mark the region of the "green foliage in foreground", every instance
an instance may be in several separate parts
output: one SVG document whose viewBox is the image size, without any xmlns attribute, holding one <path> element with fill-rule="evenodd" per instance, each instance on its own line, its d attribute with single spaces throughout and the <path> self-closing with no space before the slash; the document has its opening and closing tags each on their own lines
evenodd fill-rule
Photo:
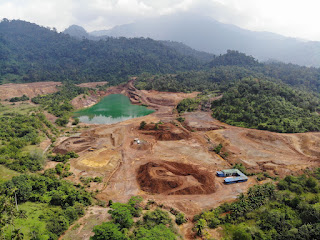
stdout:
<svg viewBox="0 0 320 240">
<path fill-rule="evenodd" d="M 57 132 L 55 128 L 45 117 L 42 113 L 35 113 L 23 115 L 12 113 L 8 113 L 8 114 L 0 116 L 0 138 L 1 142 L 0 149 L 0 164 L 4 164 L 10 169 L 21 172 L 30 171 L 37 171 L 41 169 L 44 161 L 44 156 L 36 151 L 28 152 L 22 151 L 25 146 L 40 144 L 40 136 L 47 136 L 50 138 L 54 138 L 49 132 L 53 133 Z"/>
<path fill-rule="evenodd" d="M 320 131 L 320 116 L 317 112 L 320 100 L 312 94 L 297 90 L 283 84 L 278 84 L 269 81 L 253 79 L 249 79 L 244 79 L 238 82 L 224 93 L 221 99 L 213 102 L 213 116 L 218 119 L 231 125 L 243 127 L 287 133 L 314 131 Z"/>
<path fill-rule="evenodd" d="M 142 198 L 138 197 L 132 197 L 127 204 L 119 203 L 112 203 L 110 213 L 113 221 L 104 223 L 93 228 L 95 235 L 89 239 L 93 240 L 117 239 L 130 240 L 128 239 L 141 240 L 173 240 L 177 238 L 173 227 L 173 223 L 169 213 L 158 208 L 153 211 L 147 211 L 141 218 L 142 212 L 142 208 L 140 205 Z M 134 218 L 138 218 L 140 219 L 134 222 Z"/>
<path fill-rule="evenodd" d="M 205 212 L 195 217 L 195 231 L 200 235 L 206 234 L 205 227 L 214 228 L 221 225 L 225 232 L 225 239 L 253 239 L 270 240 L 295 239 L 299 240 L 310 239 L 320 239 L 320 205 L 319 207 L 320 191 L 319 183 L 320 175 L 320 168 L 316 172 L 296 177 L 292 176 L 288 176 L 282 180 L 277 185 L 278 191 L 276 191 L 275 186 L 270 183 L 250 188 L 247 194 L 240 194 L 235 202 L 221 205 L 220 207 Z"/>
<path fill-rule="evenodd" d="M 23 175 L 14 177 L 0 186 L 0 233 L 1 239 L 17 239 L 18 234 L 25 237 L 22 239 L 56 239 L 80 216 L 84 214 L 84 207 L 91 204 L 91 195 L 84 190 L 77 188 L 69 182 L 57 179 L 53 176 L 35 175 Z"/>
</svg>

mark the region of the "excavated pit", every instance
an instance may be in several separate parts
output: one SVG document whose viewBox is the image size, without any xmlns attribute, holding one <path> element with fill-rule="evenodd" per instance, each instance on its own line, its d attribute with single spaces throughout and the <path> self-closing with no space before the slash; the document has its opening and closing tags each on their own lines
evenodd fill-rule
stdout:
<svg viewBox="0 0 320 240">
<path fill-rule="evenodd" d="M 139 167 L 137 176 L 137 180 L 139 184 L 141 189 L 146 192 L 154 194 L 173 195 L 185 195 L 206 194 L 210 194 L 215 192 L 215 178 L 214 174 L 208 171 L 199 169 L 197 166 L 188 164 L 172 162 L 162 161 L 160 162 L 149 162 Z"/>
<path fill-rule="evenodd" d="M 190 133 L 186 130 L 171 123 L 157 124 L 152 124 L 154 123 L 150 124 L 147 124 L 143 130 L 141 130 L 142 133 L 148 135 L 152 135 L 157 139 L 155 140 L 163 141 L 167 141 L 178 140 L 187 139 L 190 137 Z"/>
<path fill-rule="evenodd" d="M 74 152 L 78 153 L 82 151 L 86 150 L 92 147 L 92 143 L 96 140 L 95 138 L 85 137 L 69 137 L 69 138 L 60 143 L 60 144 L 53 149 L 53 151 L 54 153 L 65 154 L 70 151 L 74 151 Z"/>
</svg>

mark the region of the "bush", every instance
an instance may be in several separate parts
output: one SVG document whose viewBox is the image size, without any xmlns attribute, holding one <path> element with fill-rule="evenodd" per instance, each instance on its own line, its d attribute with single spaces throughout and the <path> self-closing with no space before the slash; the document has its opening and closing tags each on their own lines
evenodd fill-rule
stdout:
<svg viewBox="0 0 320 240">
<path fill-rule="evenodd" d="M 143 120 L 140 124 L 139 128 L 140 130 L 144 129 L 147 123 L 144 121 Z"/>
<path fill-rule="evenodd" d="M 68 117 L 64 116 L 65 117 L 61 117 L 57 119 L 56 120 L 55 122 L 58 126 L 65 127 L 68 123 L 69 122 Z"/>
<path fill-rule="evenodd" d="M 30 100 L 28 99 L 30 98 L 25 95 L 21 96 L 23 97 L 14 97 L 9 100 L 10 102 L 14 102 L 25 101 Z"/>
<path fill-rule="evenodd" d="M 221 143 L 215 147 L 214 150 L 215 153 L 218 154 L 220 153 L 222 148 L 223 148 L 223 146 Z"/>
<path fill-rule="evenodd" d="M 75 118 L 73 122 L 72 121 L 72 125 L 78 125 L 80 121 L 79 118 Z"/>
<path fill-rule="evenodd" d="M 184 214 L 183 213 L 179 213 L 176 215 L 176 219 L 175 222 L 179 225 L 180 225 L 187 222 L 187 219 L 186 219 Z"/>
<path fill-rule="evenodd" d="M 121 225 L 110 222 L 105 222 L 100 225 L 96 226 L 93 228 L 94 236 L 90 237 L 90 240 L 107 240 L 105 239 L 112 240 L 124 240 L 128 239 L 121 231 L 120 226 Z"/>
</svg>

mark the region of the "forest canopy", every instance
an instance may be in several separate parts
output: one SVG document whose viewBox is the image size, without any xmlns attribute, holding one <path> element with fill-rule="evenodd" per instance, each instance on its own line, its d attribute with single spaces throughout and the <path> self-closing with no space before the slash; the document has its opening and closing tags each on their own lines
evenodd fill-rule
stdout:
<svg viewBox="0 0 320 240">
<path fill-rule="evenodd" d="M 320 131 L 320 117 L 318 113 L 320 100 L 311 94 L 294 89 L 284 84 L 278 84 L 268 81 L 248 78 L 240 81 L 223 93 L 223 98 L 213 102 L 213 116 L 222 121 L 232 125 L 251 128 L 257 128 L 263 130 L 291 133 L 295 132 Z"/>
<path fill-rule="evenodd" d="M 3 82 L 25 82 L 46 81 L 50 80 L 57 81 L 83 82 L 102 81 L 107 81 L 110 83 L 119 83 L 127 80 L 129 76 L 140 74 L 144 72 L 154 73 L 170 73 L 195 69 L 199 69 L 201 64 L 195 57 L 183 55 L 173 48 L 162 43 L 151 39 L 137 38 L 130 39 L 126 38 L 108 38 L 98 41 L 94 41 L 86 39 L 80 40 L 35 24 L 19 20 L 11 20 L 3 19 L 0 23 L 0 80 Z"/>
</svg>

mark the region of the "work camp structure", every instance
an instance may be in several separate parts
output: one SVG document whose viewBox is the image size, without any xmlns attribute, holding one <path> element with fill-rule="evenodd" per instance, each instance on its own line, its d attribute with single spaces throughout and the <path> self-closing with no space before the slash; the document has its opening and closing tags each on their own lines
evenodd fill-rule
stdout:
<svg viewBox="0 0 320 240">
<path fill-rule="evenodd" d="M 246 182 L 248 179 L 248 177 L 243 173 L 239 170 L 237 169 L 227 169 L 225 170 L 217 171 L 216 174 L 219 177 L 225 177 L 224 182 L 226 184 L 237 183 L 242 182 Z"/>
</svg>

